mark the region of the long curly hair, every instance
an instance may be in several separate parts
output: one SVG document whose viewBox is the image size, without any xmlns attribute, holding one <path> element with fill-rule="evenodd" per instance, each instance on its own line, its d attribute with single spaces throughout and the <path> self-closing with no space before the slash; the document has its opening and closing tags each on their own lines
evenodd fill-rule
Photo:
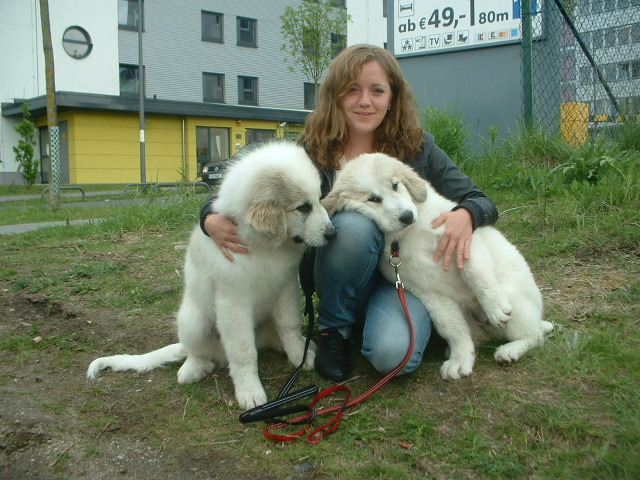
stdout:
<svg viewBox="0 0 640 480">
<path fill-rule="evenodd" d="M 320 88 L 315 109 L 307 118 L 300 139 L 319 168 L 339 169 L 339 161 L 348 139 L 348 134 L 345 116 L 341 106 L 342 98 L 356 79 L 363 65 L 372 61 L 377 61 L 386 73 L 390 83 L 392 95 L 390 108 L 381 124 L 377 127 L 374 137 L 374 151 L 384 153 L 402 160 L 413 158 L 423 143 L 423 134 L 417 114 L 412 92 L 395 57 L 388 51 L 379 47 L 364 44 L 349 47 L 335 57 Z"/>
</svg>

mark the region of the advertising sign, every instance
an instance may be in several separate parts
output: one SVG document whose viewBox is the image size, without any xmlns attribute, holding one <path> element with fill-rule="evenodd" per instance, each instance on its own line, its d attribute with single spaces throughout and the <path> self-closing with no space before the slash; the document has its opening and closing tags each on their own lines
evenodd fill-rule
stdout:
<svg viewBox="0 0 640 480">
<path fill-rule="evenodd" d="M 485 47 L 496 44 L 520 41 L 521 35 L 521 0 L 394 0 L 394 54 L 398 57 L 409 55 L 439 53 L 449 50 Z M 537 11 L 537 0 L 532 0 L 533 12 Z"/>
</svg>

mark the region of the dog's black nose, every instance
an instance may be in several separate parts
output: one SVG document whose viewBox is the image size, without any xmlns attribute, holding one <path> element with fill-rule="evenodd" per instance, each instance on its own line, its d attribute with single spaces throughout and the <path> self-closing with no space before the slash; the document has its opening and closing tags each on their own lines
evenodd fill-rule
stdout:
<svg viewBox="0 0 640 480">
<path fill-rule="evenodd" d="M 327 229 L 324 234 L 325 239 L 330 240 L 336 237 L 337 233 L 334 227 L 331 224 L 330 228 Z"/>
<path fill-rule="evenodd" d="M 399 219 L 403 224 L 407 225 L 411 225 L 415 221 L 413 212 L 409 211 L 411 210 L 406 210 L 399 218 Z"/>
</svg>

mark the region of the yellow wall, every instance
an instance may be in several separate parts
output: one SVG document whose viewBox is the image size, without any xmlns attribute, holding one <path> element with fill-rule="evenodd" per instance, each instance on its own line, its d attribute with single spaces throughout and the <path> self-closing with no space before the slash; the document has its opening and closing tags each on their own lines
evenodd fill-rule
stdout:
<svg viewBox="0 0 640 480">
<path fill-rule="evenodd" d="M 101 112 L 63 112 L 58 117 L 59 122 L 68 121 L 68 131 L 70 183 L 137 183 L 141 182 L 140 163 L 139 118 L 137 114 Z M 276 137 L 282 137 L 286 131 L 299 129 L 299 125 L 280 128 L 277 122 L 194 117 L 184 119 L 186 138 L 184 156 L 183 151 L 183 119 L 179 117 L 145 115 L 145 154 L 147 182 L 170 182 L 186 180 L 190 181 L 197 180 L 196 126 L 222 127 L 230 129 L 230 154 L 236 153 L 236 145 L 245 146 L 245 128 L 276 130 Z"/>
</svg>

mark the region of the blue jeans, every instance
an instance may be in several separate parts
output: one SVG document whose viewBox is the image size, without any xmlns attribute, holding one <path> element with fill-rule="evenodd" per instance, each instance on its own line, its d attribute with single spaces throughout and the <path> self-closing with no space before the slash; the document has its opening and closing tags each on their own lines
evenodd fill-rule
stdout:
<svg viewBox="0 0 640 480">
<path fill-rule="evenodd" d="M 361 352 L 380 373 L 387 373 L 401 363 L 408 349 L 410 336 L 408 324 L 394 285 L 382 278 L 377 269 L 379 259 L 384 247 L 384 235 L 371 220 L 356 212 L 340 212 L 331 218 L 338 235 L 325 246 L 318 249 L 314 266 L 314 281 L 319 298 L 318 307 L 318 329 L 335 327 L 348 336 L 352 328 L 361 320 L 363 327 Z M 401 374 L 412 372 L 419 366 L 431 332 L 431 320 L 425 306 L 414 296 L 406 291 L 407 305 L 414 328 L 415 340 L 413 354 Z"/>
</svg>

